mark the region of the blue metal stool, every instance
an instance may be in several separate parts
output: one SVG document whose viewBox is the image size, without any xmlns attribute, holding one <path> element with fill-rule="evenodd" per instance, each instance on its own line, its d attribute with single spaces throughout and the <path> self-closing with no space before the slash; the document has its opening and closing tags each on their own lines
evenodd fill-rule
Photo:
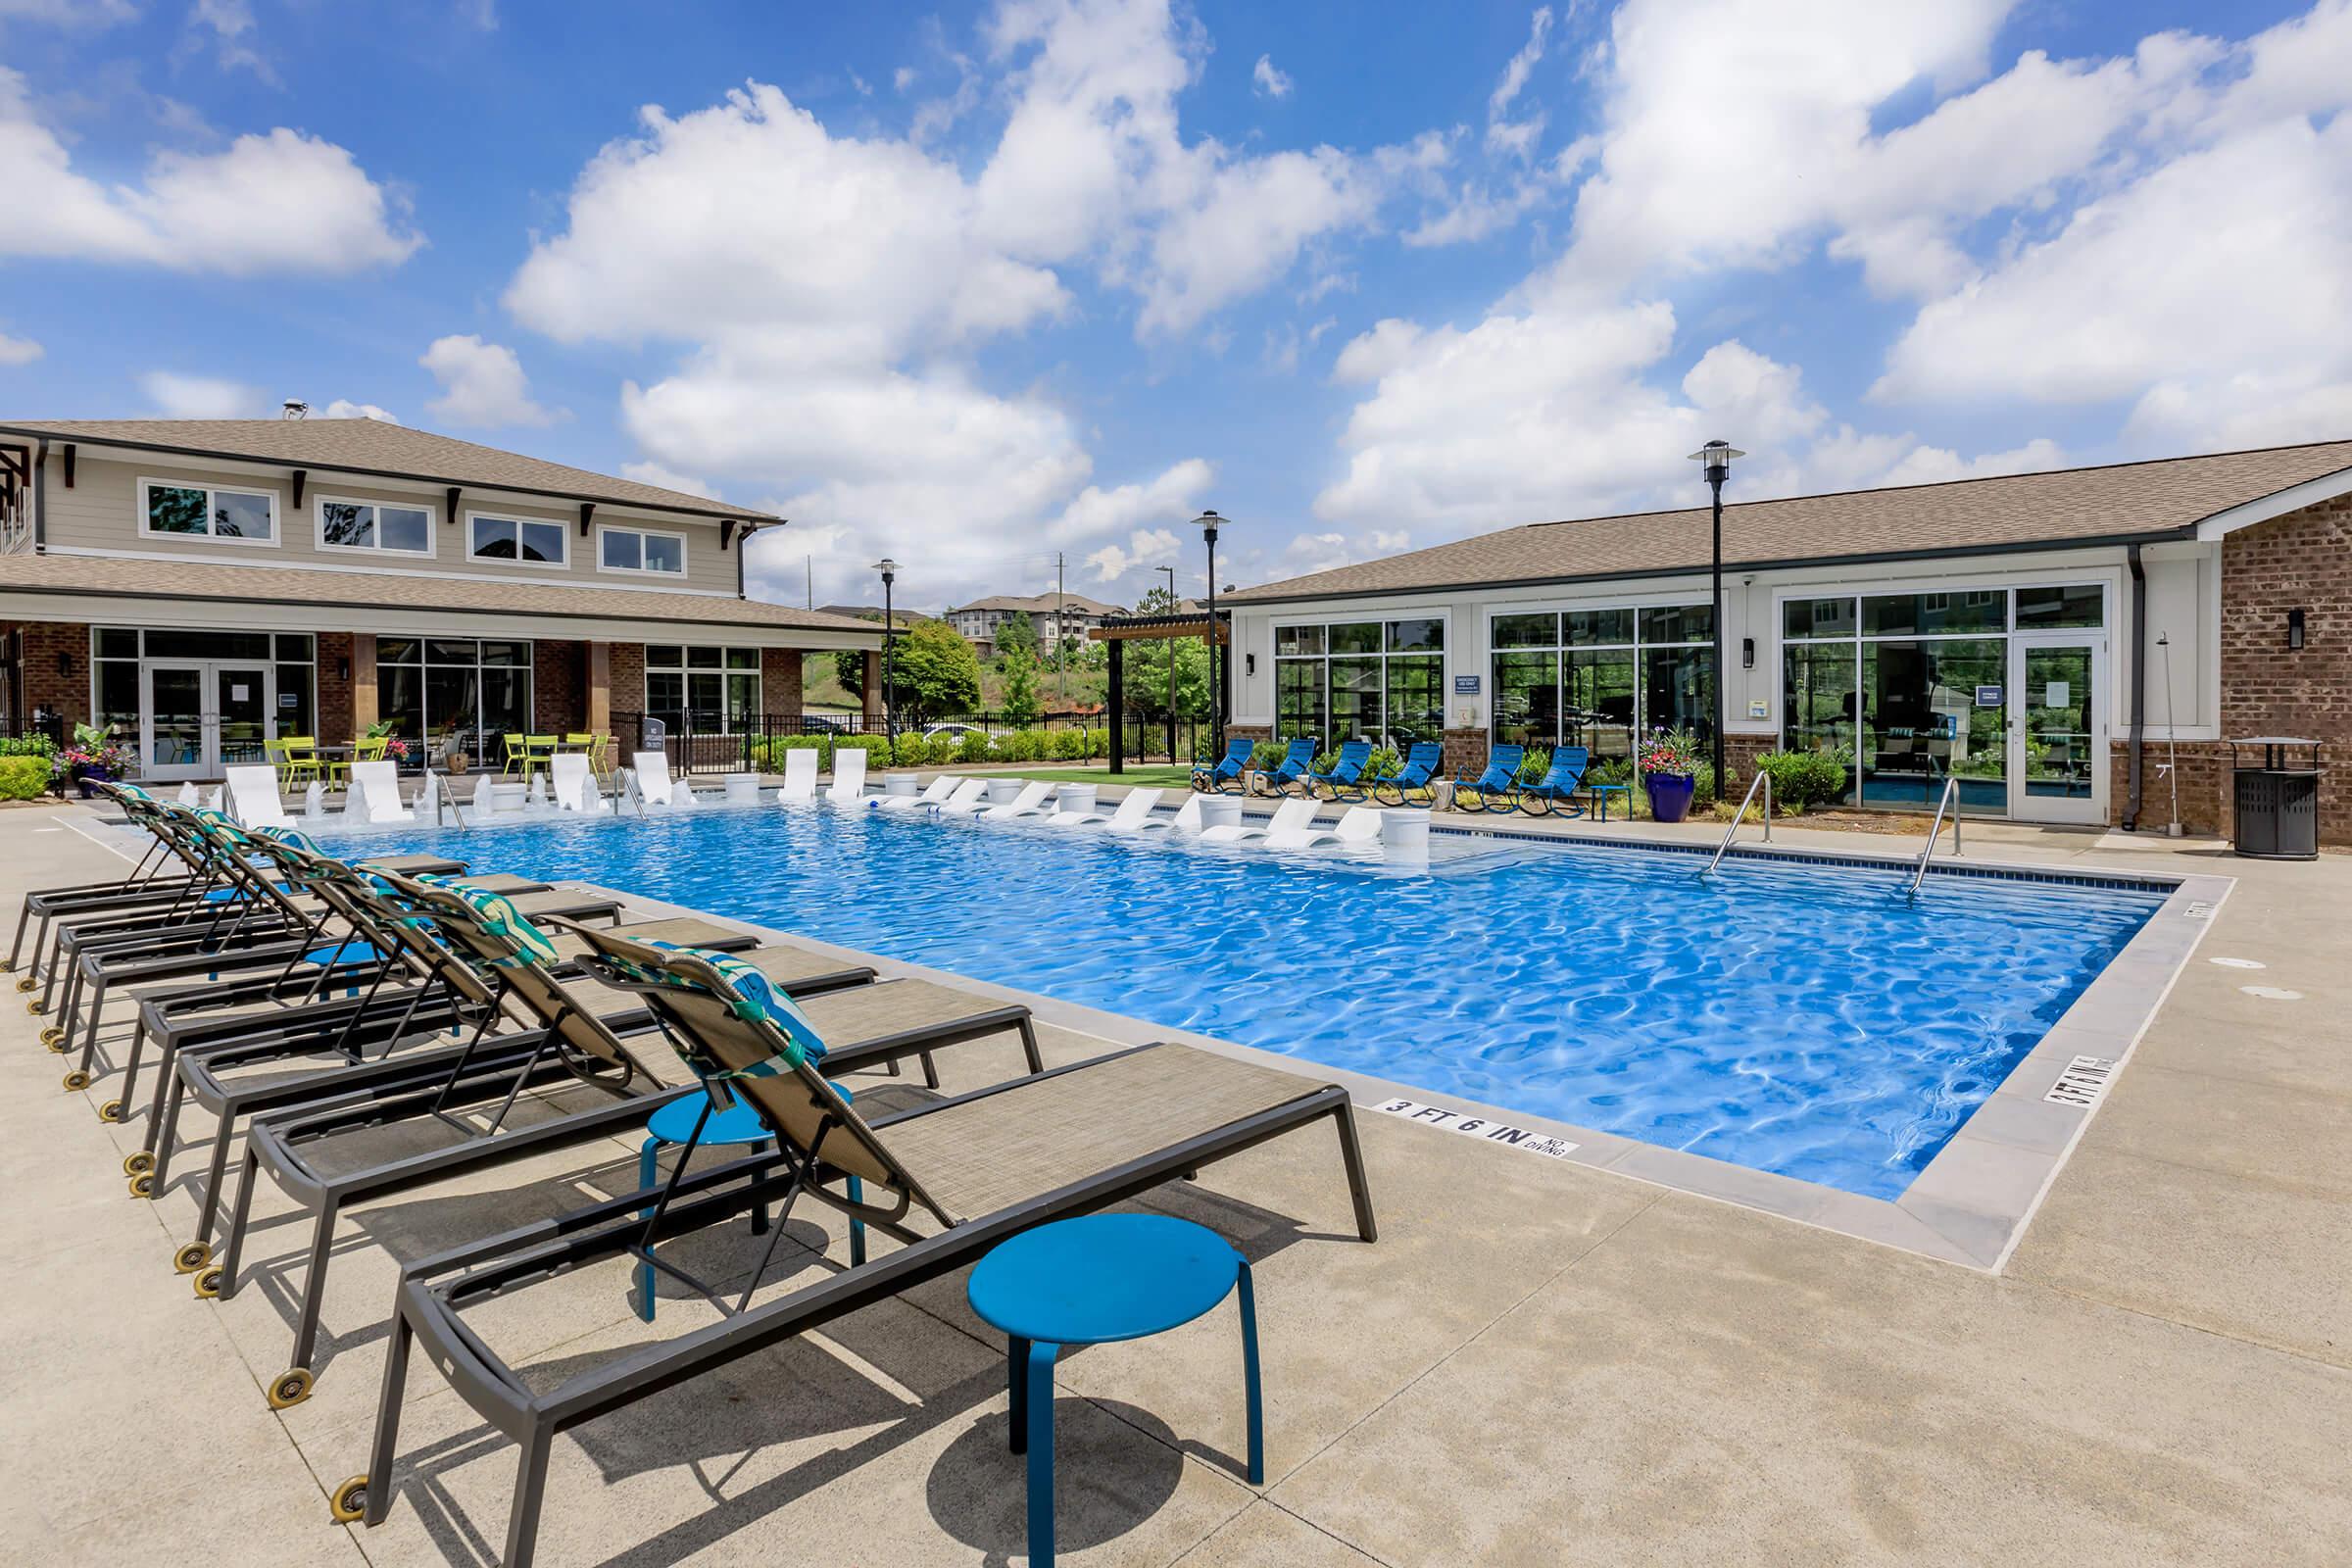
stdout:
<svg viewBox="0 0 2352 1568">
<path fill-rule="evenodd" d="M 1596 820 L 1605 823 L 1608 819 L 1609 800 L 1612 795 L 1620 795 L 1624 797 L 1623 814 L 1629 819 L 1633 817 L 1632 789 L 1631 784 L 1608 784 L 1595 783 L 1585 786 L 1596 808 Z"/>
<path fill-rule="evenodd" d="M 1172 1329 L 1209 1312 L 1238 1288 L 1243 1341 L 1250 1483 L 1263 1485 L 1263 1422 L 1252 1279 L 1248 1261 L 1219 1236 L 1201 1226 L 1168 1216 L 1121 1213 L 1082 1217 L 1041 1226 L 997 1246 L 973 1270 L 968 1287 L 969 1303 L 980 1318 L 1007 1334 L 1011 1450 L 1027 1453 L 1028 1559 L 1033 1568 L 1046 1568 L 1054 1562 L 1053 1369 L 1061 1348 L 1143 1338 Z"/>
<path fill-rule="evenodd" d="M 686 1095 L 659 1108 L 649 1119 L 640 1156 L 639 1189 L 651 1190 L 658 1184 L 658 1152 L 663 1145 L 727 1146 L 773 1145 L 773 1137 L 749 1103 L 741 1102 L 722 1109 L 706 1095 Z M 654 1266 L 641 1259 L 636 1268 L 640 1319 L 649 1323 L 655 1320 Z M 852 1264 L 864 1262 L 864 1233 L 862 1223 L 852 1221 Z M 755 1210 L 752 1234 L 764 1234 L 768 1227 L 768 1209 L 761 1203 Z M 861 1200 L 861 1181 L 851 1177 L 848 1190 L 853 1202 Z M 696 1128 L 708 1105 L 710 1114 L 697 1138 Z M 849 1090 L 835 1086 L 846 1101 L 852 1098 Z M 642 1213 L 649 1219 L 656 1210 L 649 1207 Z"/>
</svg>

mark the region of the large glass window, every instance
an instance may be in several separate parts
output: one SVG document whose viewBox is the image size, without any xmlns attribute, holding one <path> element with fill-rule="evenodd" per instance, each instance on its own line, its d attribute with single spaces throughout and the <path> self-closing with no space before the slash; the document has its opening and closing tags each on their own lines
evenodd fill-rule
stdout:
<svg viewBox="0 0 2352 1568">
<path fill-rule="evenodd" d="M 599 564 L 603 570 L 679 576 L 685 573 L 685 541 L 682 535 L 617 527 L 601 528 Z"/>
<path fill-rule="evenodd" d="M 472 639 L 381 637 L 376 645 L 379 717 L 396 723 L 395 733 L 406 740 L 423 739 L 435 754 L 454 746 L 486 760 L 493 759 L 506 734 L 529 734 L 532 722 L 532 645 L 526 641 L 481 641 Z"/>
<path fill-rule="evenodd" d="M 136 740 L 141 728 L 141 660 L 274 664 L 275 708 L 267 712 L 270 736 L 311 734 L 316 712 L 315 639 L 309 634 L 108 627 L 94 627 L 91 633 L 92 710 L 101 728 L 111 728 L 119 739 Z M 257 730 L 265 717 L 258 710 L 243 721 Z M 258 692 L 246 700 L 257 705 L 263 700 Z"/>
<path fill-rule="evenodd" d="M 476 560 L 562 566 L 567 564 L 567 530 L 562 522 L 476 515 L 469 520 L 469 556 Z"/>
<path fill-rule="evenodd" d="M 1275 670 L 1277 733 L 1280 739 L 1312 738 L 1329 747 L 1358 738 L 1402 749 L 1418 741 L 1440 739 L 1445 725 L 1445 621 L 1437 616 L 1277 627 Z"/>
<path fill-rule="evenodd" d="M 188 486 L 142 480 L 141 521 L 143 534 L 208 538 L 262 544 L 275 543 L 275 497 L 272 493 L 214 487 Z"/>
<path fill-rule="evenodd" d="M 318 503 L 318 536 L 321 549 L 429 556 L 432 552 L 431 510 L 425 507 L 344 501 L 321 497 Z"/>
<path fill-rule="evenodd" d="M 762 712 L 759 650 L 713 646 L 649 645 L 646 651 L 647 711 L 673 727 L 704 733 L 733 733 L 756 726 Z"/>
<path fill-rule="evenodd" d="M 1698 604 L 1643 608 L 1618 607 L 1498 616 L 1491 623 L 1493 686 L 1492 724 L 1494 742 L 1547 747 L 1584 746 L 1601 760 L 1630 757 L 1638 735 L 1655 727 L 1688 727 L 1704 737 L 1712 736 L 1711 607 Z"/>
<path fill-rule="evenodd" d="M 1919 808 L 1936 804 L 1948 778 L 1960 778 L 1959 804 L 1973 814 L 1998 814 L 2008 808 L 2009 718 L 2019 695 L 2006 690 L 2009 631 L 2103 624 L 2103 592 L 2097 584 L 1790 599 L 1783 602 L 1783 744 L 1791 749 L 1836 750 L 1845 755 L 1852 775 L 1848 798 L 1866 806 Z"/>
</svg>

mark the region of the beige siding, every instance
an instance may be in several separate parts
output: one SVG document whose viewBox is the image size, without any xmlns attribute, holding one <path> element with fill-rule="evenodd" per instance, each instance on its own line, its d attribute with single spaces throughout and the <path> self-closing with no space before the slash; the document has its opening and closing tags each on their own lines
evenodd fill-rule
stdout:
<svg viewBox="0 0 2352 1568">
<path fill-rule="evenodd" d="M 578 504 L 559 501 L 540 506 L 498 492 L 462 492 L 456 519 L 450 517 L 442 489 L 346 481 L 331 474 L 311 474 L 299 512 L 293 507 L 290 477 L 262 477 L 178 465 L 94 458 L 85 447 L 78 456 L 74 486 L 66 487 L 62 454 L 53 446 L 46 475 L 46 540 L 51 547 L 129 552 L 240 564 L 351 568 L 457 575 L 506 581 L 561 581 L 587 587 L 736 592 L 735 546 L 722 553 L 716 522 L 612 516 L 610 524 L 681 535 L 687 543 L 685 578 L 598 571 L 599 535 L 609 520 L 601 507 L 585 539 L 578 533 Z M 139 483 L 143 479 L 197 485 L 214 484 L 275 496 L 279 538 L 273 547 L 206 538 L 158 537 L 141 533 Z M 434 514 L 432 557 L 321 548 L 318 508 L 321 497 L 425 506 Z M 563 523 L 570 562 L 566 567 L 474 562 L 466 559 L 467 518 L 476 514 Z"/>
</svg>

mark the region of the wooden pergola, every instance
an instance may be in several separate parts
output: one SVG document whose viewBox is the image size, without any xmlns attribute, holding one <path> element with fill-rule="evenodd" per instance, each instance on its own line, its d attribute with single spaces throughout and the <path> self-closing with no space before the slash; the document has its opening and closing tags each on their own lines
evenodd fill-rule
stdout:
<svg viewBox="0 0 2352 1568">
<path fill-rule="evenodd" d="M 1230 644 L 1230 620 L 1220 614 L 1213 624 L 1206 613 L 1108 617 L 1088 632 L 1088 638 L 1108 644 L 1109 771 L 1116 774 L 1124 771 L 1124 644 L 1135 640 L 1169 641 L 1199 638 L 1212 645 L 1211 664 L 1220 682 L 1230 682 L 1230 662 L 1213 658 L 1213 648 Z M 1175 760 L 1177 719 L 1171 705 L 1168 720 L 1170 760 Z M 1229 710 L 1230 703 L 1218 705 Z"/>
</svg>

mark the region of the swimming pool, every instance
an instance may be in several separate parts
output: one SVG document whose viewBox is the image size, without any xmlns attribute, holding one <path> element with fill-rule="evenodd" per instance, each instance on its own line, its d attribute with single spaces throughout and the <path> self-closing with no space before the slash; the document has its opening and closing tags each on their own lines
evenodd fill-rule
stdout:
<svg viewBox="0 0 2352 1568">
<path fill-rule="evenodd" d="M 1450 837 L 1428 870 L 1063 830 L 814 808 L 724 809 L 504 825 L 467 832 L 399 829 L 342 838 L 344 854 L 432 847 L 491 869 L 596 883 L 1400 1083 L 1882 1199 L 1895 1199 L 2163 902 L 2163 891 L 1974 877 L 1932 877 L 1913 903 L 1893 870 L 1750 858 L 1702 883 L 1694 856 L 1634 849 Z"/>
</svg>

